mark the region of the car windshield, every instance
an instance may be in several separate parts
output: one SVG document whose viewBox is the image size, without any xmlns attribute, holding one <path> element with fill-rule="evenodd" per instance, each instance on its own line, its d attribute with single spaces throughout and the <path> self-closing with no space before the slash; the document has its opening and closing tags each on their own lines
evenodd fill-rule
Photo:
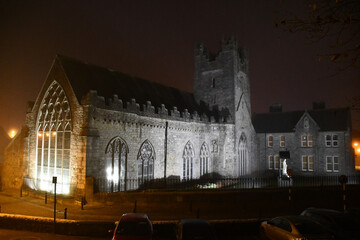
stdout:
<svg viewBox="0 0 360 240">
<path fill-rule="evenodd" d="M 138 236 L 149 235 L 150 233 L 150 229 L 147 223 L 148 222 L 120 222 L 117 228 L 116 233 L 116 234 L 123 235 Z"/>
<path fill-rule="evenodd" d="M 300 222 L 295 224 L 296 227 L 301 234 L 322 234 L 327 232 L 319 225 L 311 222 L 304 221 L 306 222 Z"/>
<path fill-rule="evenodd" d="M 183 227 L 183 239 L 186 240 L 197 240 L 214 239 L 211 228 L 209 225 L 205 224 L 201 224 L 197 223 L 199 224 L 184 224 Z"/>
</svg>

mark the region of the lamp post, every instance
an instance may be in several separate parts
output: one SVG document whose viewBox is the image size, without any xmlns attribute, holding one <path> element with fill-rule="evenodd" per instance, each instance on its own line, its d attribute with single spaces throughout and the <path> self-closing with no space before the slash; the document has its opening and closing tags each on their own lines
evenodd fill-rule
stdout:
<svg viewBox="0 0 360 240">
<path fill-rule="evenodd" d="M 355 159 L 355 168 L 356 170 L 360 170 L 360 146 L 359 146 L 360 144 L 357 142 L 353 142 L 354 155 Z"/>
<path fill-rule="evenodd" d="M 54 233 L 56 233 L 56 190 L 57 178 L 58 177 L 54 176 L 53 177 L 52 183 L 54 184 Z"/>
</svg>

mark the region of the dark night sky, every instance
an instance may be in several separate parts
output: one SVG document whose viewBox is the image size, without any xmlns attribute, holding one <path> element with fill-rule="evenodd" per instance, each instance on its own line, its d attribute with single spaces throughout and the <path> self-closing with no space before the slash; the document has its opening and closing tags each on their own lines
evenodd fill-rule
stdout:
<svg viewBox="0 0 360 240">
<path fill-rule="evenodd" d="M 310 109 L 312 101 L 325 101 L 327 107 L 344 107 L 350 103 L 346 100 L 352 96 L 359 96 L 360 82 L 360 70 L 356 69 L 330 77 L 336 70 L 337 65 L 325 60 L 318 63 L 318 55 L 329 52 L 327 41 L 308 45 L 303 34 L 290 34 L 274 28 L 274 22 L 277 12 L 299 9 L 298 6 L 286 6 L 291 1 L 280 3 L 280 0 L 266 0 L 160 1 L 124 1 L 120 0 L 76 1 L 59 0 L 43 1 L 15 1 L 0 0 L 0 125 L 6 132 L 13 128 L 19 129 L 24 122 L 26 102 L 35 100 L 57 53 L 72 57 L 191 92 L 193 79 L 193 50 L 196 43 L 202 42 L 213 52 L 219 51 L 221 37 L 236 36 L 240 46 L 248 46 L 250 53 L 250 75 L 252 112 L 267 112 L 270 104 L 282 102 L 284 111 L 306 109 Z"/>
</svg>

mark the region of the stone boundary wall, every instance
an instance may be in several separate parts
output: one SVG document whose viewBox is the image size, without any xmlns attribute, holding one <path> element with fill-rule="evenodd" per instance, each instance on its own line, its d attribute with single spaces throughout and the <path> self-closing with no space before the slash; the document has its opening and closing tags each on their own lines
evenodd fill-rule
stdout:
<svg viewBox="0 0 360 240">
<path fill-rule="evenodd" d="M 89 236 L 98 237 L 109 236 L 108 230 L 114 228 L 114 222 L 85 221 L 72 220 L 56 219 L 56 233 L 59 234 L 81 236 Z M 38 217 L 21 215 L 11 214 L 6 214 L 0 213 L 0 228 L 12 229 L 17 230 L 23 230 L 37 232 L 54 232 L 54 218 Z"/>
<path fill-rule="evenodd" d="M 106 238 L 110 239 L 113 235 L 108 231 L 115 228 L 115 222 L 84 221 L 65 220 L 57 220 L 56 225 L 56 234 L 79 236 L 89 236 L 93 237 Z M 29 216 L 9 214 L 0 214 L 0 228 L 6 229 L 21 230 L 36 232 L 43 232 L 50 233 L 54 231 L 54 224 L 52 218 L 35 217 Z M 211 220 L 209 221 L 212 226 L 214 231 L 217 236 L 232 236 L 253 235 L 257 235 L 261 221 L 257 220 L 219 220 Z M 154 234 L 155 240 L 158 236 L 161 239 L 176 239 L 176 229 L 177 221 L 152 221 L 154 230 Z"/>
</svg>

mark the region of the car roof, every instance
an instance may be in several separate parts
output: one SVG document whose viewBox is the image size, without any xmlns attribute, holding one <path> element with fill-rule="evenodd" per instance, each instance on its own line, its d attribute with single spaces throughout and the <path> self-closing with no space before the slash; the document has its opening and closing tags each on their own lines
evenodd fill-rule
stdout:
<svg viewBox="0 0 360 240">
<path fill-rule="evenodd" d="M 303 211 L 305 212 L 314 212 L 321 213 L 336 214 L 342 214 L 342 212 L 336 210 L 323 208 L 308 208 Z"/>
<path fill-rule="evenodd" d="M 120 220 L 121 221 L 132 221 L 141 220 L 145 220 L 149 219 L 147 215 L 148 214 L 140 213 L 126 213 L 124 214 L 123 214 Z"/>
<path fill-rule="evenodd" d="M 209 224 L 208 220 L 202 219 L 184 219 L 180 220 L 180 223 L 183 224 L 198 224 L 196 223 L 205 224 Z"/>
<path fill-rule="evenodd" d="M 279 218 L 284 218 L 290 221 L 294 224 L 309 222 L 313 222 L 313 221 L 306 217 L 301 215 L 296 215 L 294 216 L 282 216 Z"/>
</svg>

